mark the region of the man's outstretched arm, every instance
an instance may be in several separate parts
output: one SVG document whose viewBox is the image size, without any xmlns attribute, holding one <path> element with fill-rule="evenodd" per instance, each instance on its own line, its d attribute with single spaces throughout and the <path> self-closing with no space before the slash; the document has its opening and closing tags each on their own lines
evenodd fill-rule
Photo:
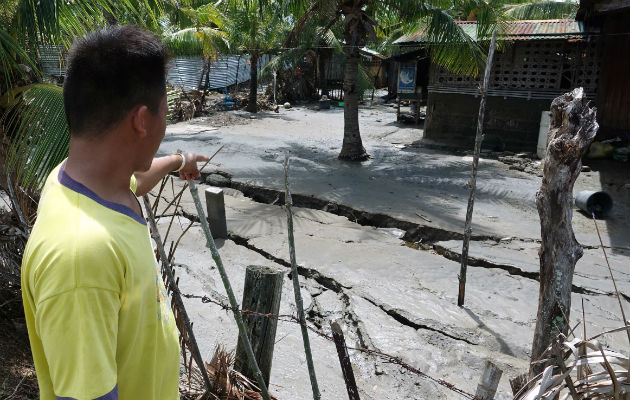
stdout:
<svg viewBox="0 0 630 400">
<path fill-rule="evenodd" d="M 139 197 L 147 193 L 167 174 L 172 171 L 179 169 L 182 164 L 182 157 L 177 154 L 154 158 L 150 169 L 144 172 L 134 172 L 137 183 L 135 194 Z M 180 178 L 187 180 L 199 178 L 200 174 L 197 163 L 208 161 L 208 157 L 192 153 L 184 153 L 185 161 L 185 165 L 179 172 Z"/>
</svg>

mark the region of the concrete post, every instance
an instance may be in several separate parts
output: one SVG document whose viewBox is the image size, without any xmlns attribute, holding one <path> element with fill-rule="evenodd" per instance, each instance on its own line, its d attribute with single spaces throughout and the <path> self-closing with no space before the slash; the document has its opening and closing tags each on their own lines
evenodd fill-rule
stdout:
<svg viewBox="0 0 630 400">
<path fill-rule="evenodd" d="M 224 198 L 224 194 L 222 188 L 210 187 L 205 190 L 207 213 L 207 217 L 212 235 L 215 238 L 222 238 L 227 239 L 228 235 L 227 230 L 225 209 Z"/>
</svg>

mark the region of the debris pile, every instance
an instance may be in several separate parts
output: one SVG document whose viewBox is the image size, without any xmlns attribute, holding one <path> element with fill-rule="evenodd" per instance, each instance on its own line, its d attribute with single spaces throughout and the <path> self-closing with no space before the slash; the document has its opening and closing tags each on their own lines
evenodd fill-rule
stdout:
<svg viewBox="0 0 630 400">
<path fill-rule="evenodd" d="M 498 160 L 508 165 L 510 170 L 516 170 L 535 175 L 542 176 L 542 165 L 541 161 L 536 159 L 536 156 L 532 153 L 520 153 L 516 154 L 509 152 L 504 152 L 503 155 L 498 157 Z"/>
<path fill-rule="evenodd" d="M 172 90 L 167 93 L 169 107 L 168 120 L 172 122 L 178 122 L 191 120 L 192 118 L 201 117 L 212 115 L 218 112 L 243 109 L 248 105 L 249 99 L 249 89 L 235 90 L 231 93 L 224 89 L 217 92 L 202 91 L 193 89 L 188 91 L 178 90 Z M 279 106 L 263 96 L 259 96 L 257 100 L 258 110 L 261 111 L 268 110 L 278 112 Z M 227 125 L 223 123 L 218 126 Z"/>
</svg>

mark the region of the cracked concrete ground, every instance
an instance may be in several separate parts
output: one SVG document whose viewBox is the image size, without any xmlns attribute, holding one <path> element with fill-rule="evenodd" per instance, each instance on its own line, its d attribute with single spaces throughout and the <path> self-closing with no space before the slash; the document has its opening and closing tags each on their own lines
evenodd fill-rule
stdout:
<svg viewBox="0 0 630 400">
<path fill-rule="evenodd" d="M 207 173 L 219 171 L 232 179 L 226 185 L 244 190 L 224 189 L 230 239 L 219 241 L 221 253 L 240 301 L 246 265 L 263 264 L 289 267 L 285 214 L 281 197 L 283 152 L 289 150 L 292 156 L 291 183 L 300 207 L 294 207 L 297 256 L 309 322 L 329 334 L 328 321 L 342 318 L 349 346 L 367 346 L 396 356 L 433 377 L 444 379 L 473 394 L 485 359 L 491 359 L 504 370 L 497 398 L 510 399 L 509 379 L 527 370 L 537 305 L 539 226 L 533 198 L 541 178 L 512 170 L 496 160 L 482 159 L 473 227 L 477 240 L 471 242 L 471 265 L 468 272 L 466 308 L 456 307 L 458 263 L 461 241 L 455 240 L 462 229 L 467 197 L 466 181 L 470 166 L 469 157 L 426 148 L 419 140 L 423 130 L 393 125 L 394 114 L 387 108 L 362 109 L 362 130 L 366 147 L 374 158 L 361 166 L 336 161 L 341 132 L 339 110 L 323 113 L 297 108 L 279 115 L 258 114 L 249 124 L 198 133 L 208 128 L 202 119 L 170 126 L 160 152 L 167 153 L 178 149 L 212 154 L 219 145 L 227 144 Z M 576 268 L 571 320 L 581 320 L 583 298 L 589 335 L 621 324 L 617 305 L 591 220 L 578 213 L 573 214 L 577 240 L 588 247 Z M 458 394 L 396 366 L 352 351 L 352 357 L 362 398 L 386 399 L 463 398 Z M 610 220 L 599 222 L 618 285 L 625 296 L 629 293 L 628 260 L 628 196 L 618 177 L 607 179 L 596 172 L 579 177 L 576 188 L 606 188 L 617 201 Z M 284 400 L 311 396 L 298 325 L 279 322 L 271 388 Z M 225 292 L 196 223 L 181 242 L 176 254 L 182 292 L 221 299 Z M 238 331 L 231 315 L 215 306 L 192 299 L 185 300 L 206 358 L 218 343 L 234 348 Z M 311 333 L 317 371 L 324 399 L 347 398 L 333 344 Z M 187 191 L 178 210 L 181 226 L 198 217 Z M 280 313 L 295 313 L 291 282 L 286 277 Z M 621 346 L 623 337 L 607 335 L 601 339 L 606 345 Z M 418 251 L 403 239 L 422 239 L 426 238 Z M 264 187 L 272 190 L 254 202 Z M 170 188 L 162 196 L 169 201 L 173 195 Z M 178 223 L 171 236 L 180 230 Z"/>
<path fill-rule="evenodd" d="M 506 377 L 513 377 L 526 370 L 535 318 L 538 281 L 494 267 L 469 267 L 466 308 L 456 307 L 458 262 L 451 261 L 433 251 L 416 250 L 407 246 L 389 230 L 359 225 L 345 218 L 319 210 L 294 208 L 296 250 L 309 322 L 330 334 L 327 321 L 340 318 L 344 321 L 349 345 L 376 349 L 398 357 L 429 375 L 446 380 L 467 391 L 474 393 L 485 359 L 491 359 L 505 371 Z M 288 269 L 289 263 L 285 211 L 281 206 L 257 203 L 234 189 L 225 189 L 226 216 L 231 239 L 220 241 L 220 251 L 240 301 L 246 266 L 252 264 L 274 265 Z M 461 396 L 402 369 L 352 351 L 361 394 L 367 398 L 384 399 L 457 398 Z M 176 253 L 181 292 L 212 297 L 220 301 L 224 292 L 208 250 L 201 247 L 204 240 L 196 223 L 183 239 Z M 308 378 L 297 325 L 280 322 L 271 381 L 280 398 L 296 398 L 309 395 Z M 205 355 L 217 345 L 235 346 L 237 330 L 231 316 L 215 306 L 191 298 L 186 304 Z M 328 389 L 325 398 L 346 398 L 333 344 L 311 333 L 320 385 Z M 581 315 L 581 298 L 586 301 L 586 317 L 593 332 L 618 327 L 615 299 L 611 296 L 575 293 L 571 315 Z M 295 313 L 291 283 L 286 278 L 280 313 Z M 195 219 L 197 213 L 187 190 L 180 204 L 180 214 Z M 501 381 L 499 398 L 510 398 L 508 378 Z M 624 342 L 618 337 L 604 337 L 604 343 L 616 346 Z M 189 223 L 186 217 L 177 217 L 183 228 Z M 162 193 L 163 200 L 171 201 L 172 193 Z M 476 255 L 476 241 L 470 253 Z M 170 234 L 176 238 L 179 227 Z"/>
</svg>

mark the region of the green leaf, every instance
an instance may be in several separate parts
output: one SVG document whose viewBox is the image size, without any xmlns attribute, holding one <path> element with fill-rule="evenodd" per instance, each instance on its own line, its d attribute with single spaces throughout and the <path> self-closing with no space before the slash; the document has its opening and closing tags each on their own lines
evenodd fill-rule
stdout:
<svg viewBox="0 0 630 400">
<path fill-rule="evenodd" d="M 23 92 L 22 99 L 9 109 L 3 118 L 3 124 L 8 127 L 7 134 L 12 138 L 7 157 L 7 170 L 16 177 L 16 184 L 25 188 L 34 189 L 41 189 L 49 173 L 67 156 L 70 136 L 64 109 L 62 88 L 54 85 L 44 84 L 38 84 Z"/>
<path fill-rule="evenodd" d="M 25 69 L 19 65 L 21 64 L 25 65 L 39 75 L 39 71 L 35 63 L 16 39 L 7 32 L 5 23 L 0 22 L 0 71 L 2 71 L 2 76 L 0 76 L 0 88 L 10 88 L 15 77 L 14 75 L 25 75 Z"/>
<path fill-rule="evenodd" d="M 505 15 L 516 20 L 535 20 L 575 18 L 579 4 L 579 3 L 569 0 L 567 1 L 538 1 L 506 7 Z"/>
</svg>

